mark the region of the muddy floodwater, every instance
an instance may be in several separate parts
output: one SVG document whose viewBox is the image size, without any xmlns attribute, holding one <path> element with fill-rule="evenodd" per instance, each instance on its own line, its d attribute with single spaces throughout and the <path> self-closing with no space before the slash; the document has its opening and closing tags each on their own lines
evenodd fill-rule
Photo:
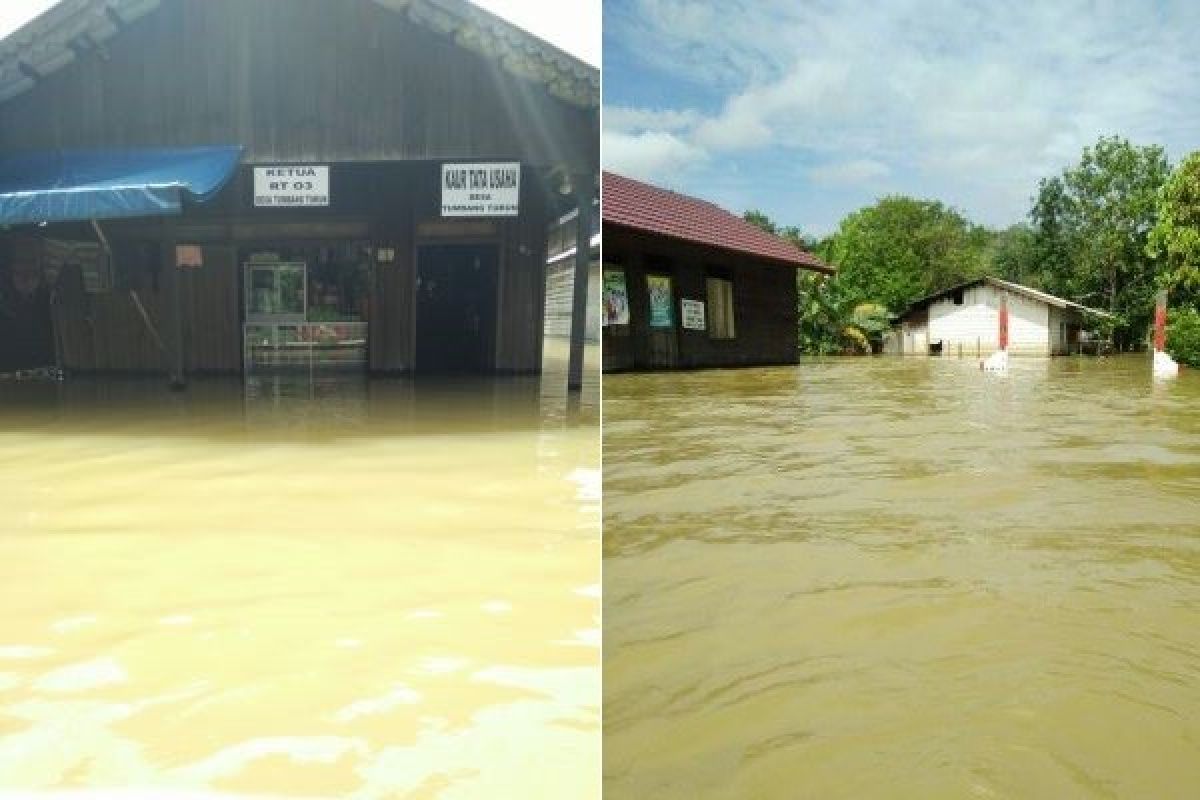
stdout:
<svg viewBox="0 0 1200 800">
<path fill-rule="evenodd" d="M 982 374 L 973 361 L 881 358 L 809 362 L 793 368 L 606 376 L 604 384 L 604 773 L 608 798 L 1187 798 L 1200 788 L 1200 375 L 1186 372 L 1172 383 L 1153 384 L 1147 357 L 1013 361 L 1009 375 Z"/>
<path fill-rule="evenodd" d="M 598 796 L 600 771 L 599 414 L 596 381 L 590 381 L 580 401 L 568 401 L 560 383 L 524 379 L 416 381 L 286 376 L 239 381 L 197 380 L 185 394 L 167 394 L 161 381 L 72 381 L 62 386 L 0 384 L 0 796 L 137 797 L 557 798 Z"/>
</svg>

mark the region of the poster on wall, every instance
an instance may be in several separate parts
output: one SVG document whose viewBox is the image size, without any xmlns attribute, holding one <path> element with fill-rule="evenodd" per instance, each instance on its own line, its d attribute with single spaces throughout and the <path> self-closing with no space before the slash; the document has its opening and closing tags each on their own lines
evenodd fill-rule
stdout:
<svg viewBox="0 0 1200 800">
<path fill-rule="evenodd" d="M 651 328 L 668 328 L 673 326 L 671 280 L 670 276 L 656 275 L 647 275 L 647 285 L 649 301 L 649 323 Z"/>
<path fill-rule="evenodd" d="M 624 270 L 607 270 L 603 271 L 603 322 L 604 326 L 617 325 L 628 325 L 630 320 L 628 297 Z"/>
<path fill-rule="evenodd" d="M 518 216 L 519 211 L 520 181 L 520 164 L 516 162 L 497 163 L 445 163 L 441 165 L 441 216 L 448 217 Z"/>
<path fill-rule="evenodd" d="M 330 205 L 329 180 L 329 167 L 325 165 L 318 166 L 300 165 L 254 167 L 254 207 L 325 207 Z"/>
<path fill-rule="evenodd" d="M 686 298 L 681 300 L 681 324 L 684 329 L 701 331 L 706 330 L 705 313 L 705 303 L 701 301 Z"/>
</svg>

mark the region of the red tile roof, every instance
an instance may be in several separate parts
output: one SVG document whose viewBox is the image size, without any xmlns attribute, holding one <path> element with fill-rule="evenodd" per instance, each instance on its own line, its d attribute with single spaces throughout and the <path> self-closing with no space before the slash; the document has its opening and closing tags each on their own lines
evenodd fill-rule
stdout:
<svg viewBox="0 0 1200 800">
<path fill-rule="evenodd" d="M 784 239 L 768 233 L 743 219 L 709 202 L 661 188 L 606 171 L 602 174 L 602 220 L 605 225 L 614 225 L 713 247 L 795 267 L 831 273 L 835 270 L 811 254 L 803 251 Z"/>
</svg>

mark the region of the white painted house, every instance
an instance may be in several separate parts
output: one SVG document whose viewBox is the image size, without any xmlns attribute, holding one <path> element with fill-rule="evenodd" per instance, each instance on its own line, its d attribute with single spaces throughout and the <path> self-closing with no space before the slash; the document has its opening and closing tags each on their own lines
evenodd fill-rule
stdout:
<svg viewBox="0 0 1200 800">
<path fill-rule="evenodd" d="M 999 348 L 999 311 L 1002 297 L 1008 302 L 1009 352 L 1014 355 L 1062 355 L 1078 352 L 1081 331 L 1088 330 L 1088 316 L 1108 318 L 1112 315 L 1031 288 L 989 276 L 985 276 L 941 291 L 916 301 L 896 322 L 896 327 L 885 343 L 885 352 L 910 355 L 986 356 Z"/>
</svg>

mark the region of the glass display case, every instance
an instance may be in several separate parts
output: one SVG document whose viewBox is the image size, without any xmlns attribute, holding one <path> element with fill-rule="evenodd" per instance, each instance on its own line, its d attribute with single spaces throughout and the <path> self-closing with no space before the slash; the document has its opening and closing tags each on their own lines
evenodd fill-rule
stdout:
<svg viewBox="0 0 1200 800">
<path fill-rule="evenodd" d="M 307 266 L 303 263 L 247 263 L 245 267 L 245 279 L 246 319 L 248 323 L 254 322 L 269 323 L 307 321 Z"/>
<path fill-rule="evenodd" d="M 295 248 L 283 254 L 271 253 L 257 254 L 244 264 L 245 286 L 244 354 L 246 371 L 268 368 L 365 368 L 367 355 L 367 324 L 365 317 L 370 261 L 366 256 L 368 248 L 342 247 Z"/>
</svg>

